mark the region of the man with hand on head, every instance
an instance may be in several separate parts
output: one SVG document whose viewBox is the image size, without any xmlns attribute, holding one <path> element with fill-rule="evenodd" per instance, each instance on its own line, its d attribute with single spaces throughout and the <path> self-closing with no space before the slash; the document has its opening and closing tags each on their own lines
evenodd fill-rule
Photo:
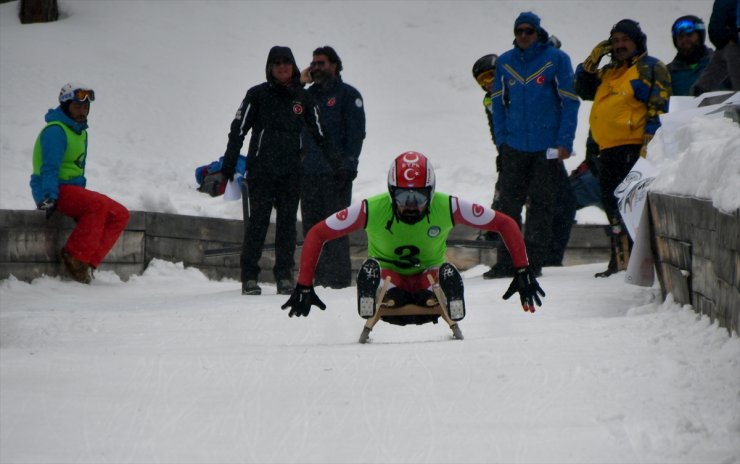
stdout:
<svg viewBox="0 0 740 464">
<path fill-rule="evenodd" d="M 596 273 L 596 277 L 606 277 L 620 270 L 618 262 L 625 268 L 629 249 L 619 249 L 617 245 L 627 233 L 620 216 L 614 191 L 630 171 L 640 156 L 646 156 L 647 146 L 660 125 L 659 116 L 667 111 L 669 98 L 671 94 L 671 78 L 667 67 L 657 59 L 648 55 L 645 35 L 637 22 L 630 19 L 623 19 L 612 27 L 609 38 L 596 45 L 587 59 L 577 67 L 575 86 L 578 95 L 585 100 L 593 100 L 589 121 L 592 135 L 599 148 L 599 179 L 602 195 L 602 204 L 608 218 L 612 240 L 612 249 L 607 271 Z M 599 69 L 599 63 L 605 55 L 611 55 L 610 63 Z"/>
<path fill-rule="evenodd" d="M 308 130 L 304 130 L 303 145 L 303 179 L 301 189 L 301 208 L 303 232 L 305 237 L 311 227 L 333 213 L 349 206 L 352 200 L 352 183 L 357 174 L 359 159 L 365 135 L 365 115 L 363 98 L 356 89 L 343 81 L 341 74 L 343 67 L 342 61 L 335 50 L 328 45 L 314 49 L 310 67 L 302 72 L 300 81 L 312 84 L 308 89 L 320 110 L 324 126 L 339 150 L 346 171 L 337 172 L 326 160 L 316 142 Z M 315 285 L 334 288 L 350 287 L 352 277 L 349 236 L 326 243 L 316 270 Z M 345 172 L 350 176 L 342 176 Z"/>
</svg>

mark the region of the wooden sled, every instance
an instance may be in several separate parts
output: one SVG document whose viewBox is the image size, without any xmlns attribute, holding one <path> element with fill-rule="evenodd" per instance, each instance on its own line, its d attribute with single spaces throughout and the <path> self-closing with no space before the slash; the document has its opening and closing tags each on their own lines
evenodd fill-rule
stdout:
<svg viewBox="0 0 740 464">
<path fill-rule="evenodd" d="M 446 306 L 446 300 L 440 287 L 429 274 L 427 277 L 431 285 L 438 302 L 438 304 L 432 307 L 426 307 L 410 304 L 405 305 L 401 307 L 390 307 L 382 305 L 383 298 L 388 288 L 390 277 L 386 278 L 380 291 L 377 300 L 374 316 L 367 320 L 359 339 L 359 343 L 364 344 L 369 340 L 370 333 L 378 321 L 383 317 L 405 316 L 418 315 L 436 315 L 441 317 L 449 326 L 453 334 L 453 338 L 460 340 L 464 338 L 458 324 L 450 318 Z"/>
</svg>

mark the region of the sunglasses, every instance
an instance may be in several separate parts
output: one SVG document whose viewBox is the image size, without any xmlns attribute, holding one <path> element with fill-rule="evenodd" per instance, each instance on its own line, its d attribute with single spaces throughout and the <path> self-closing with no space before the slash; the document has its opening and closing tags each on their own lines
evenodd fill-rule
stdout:
<svg viewBox="0 0 740 464">
<path fill-rule="evenodd" d="M 415 207 L 419 208 L 425 206 L 429 200 L 427 193 L 423 190 L 405 189 L 397 189 L 394 193 L 393 198 L 398 207 L 409 208 Z"/>
<path fill-rule="evenodd" d="M 690 34 L 696 31 L 701 31 L 705 29 L 704 24 L 695 22 L 687 19 L 688 20 L 683 20 L 674 25 L 672 32 L 674 36 L 682 34 Z"/>
<path fill-rule="evenodd" d="M 312 61 L 310 64 L 311 67 L 323 67 L 327 65 L 327 62 L 325 61 Z"/>
<path fill-rule="evenodd" d="M 484 72 L 483 72 L 476 77 L 476 80 L 482 88 L 483 87 L 488 88 L 492 82 L 494 75 L 494 71 L 492 70 L 488 70 Z"/>
<path fill-rule="evenodd" d="M 536 30 L 533 28 L 526 27 L 528 28 L 518 28 L 514 30 L 514 32 L 516 36 L 520 36 L 524 35 L 529 36 L 535 34 Z"/>
</svg>

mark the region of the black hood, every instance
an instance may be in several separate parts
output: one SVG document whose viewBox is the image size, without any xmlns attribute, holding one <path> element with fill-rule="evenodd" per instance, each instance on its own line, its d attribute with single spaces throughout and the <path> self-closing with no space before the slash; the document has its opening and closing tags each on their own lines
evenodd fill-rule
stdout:
<svg viewBox="0 0 740 464">
<path fill-rule="evenodd" d="M 279 59 L 287 59 L 292 63 L 293 71 L 293 79 L 300 79 L 300 71 L 297 65 L 290 47 L 280 46 L 273 46 L 269 52 L 266 64 L 266 78 L 269 83 L 274 83 L 274 79 L 271 72 L 271 66 Z"/>
</svg>

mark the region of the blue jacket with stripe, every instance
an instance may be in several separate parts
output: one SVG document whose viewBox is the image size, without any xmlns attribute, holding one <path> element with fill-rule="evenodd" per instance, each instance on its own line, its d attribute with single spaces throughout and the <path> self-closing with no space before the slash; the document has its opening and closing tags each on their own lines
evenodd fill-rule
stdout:
<svg viewBox="0 0 740 464">
<path fill-rule="evenodd" d="M 548 148 L 564 147 L 572 152 L 580 101 L 573 89 L 574 74 L 570 59 L 567 54 L 551 45 L 545 37 L 525 50 L 515 47 L 498 58 L 492 89 L 493 122 L 496 143 L 499 148 L 505 144 L 519 151 L 531 152 L 544 151 Z"/>
</svg>

